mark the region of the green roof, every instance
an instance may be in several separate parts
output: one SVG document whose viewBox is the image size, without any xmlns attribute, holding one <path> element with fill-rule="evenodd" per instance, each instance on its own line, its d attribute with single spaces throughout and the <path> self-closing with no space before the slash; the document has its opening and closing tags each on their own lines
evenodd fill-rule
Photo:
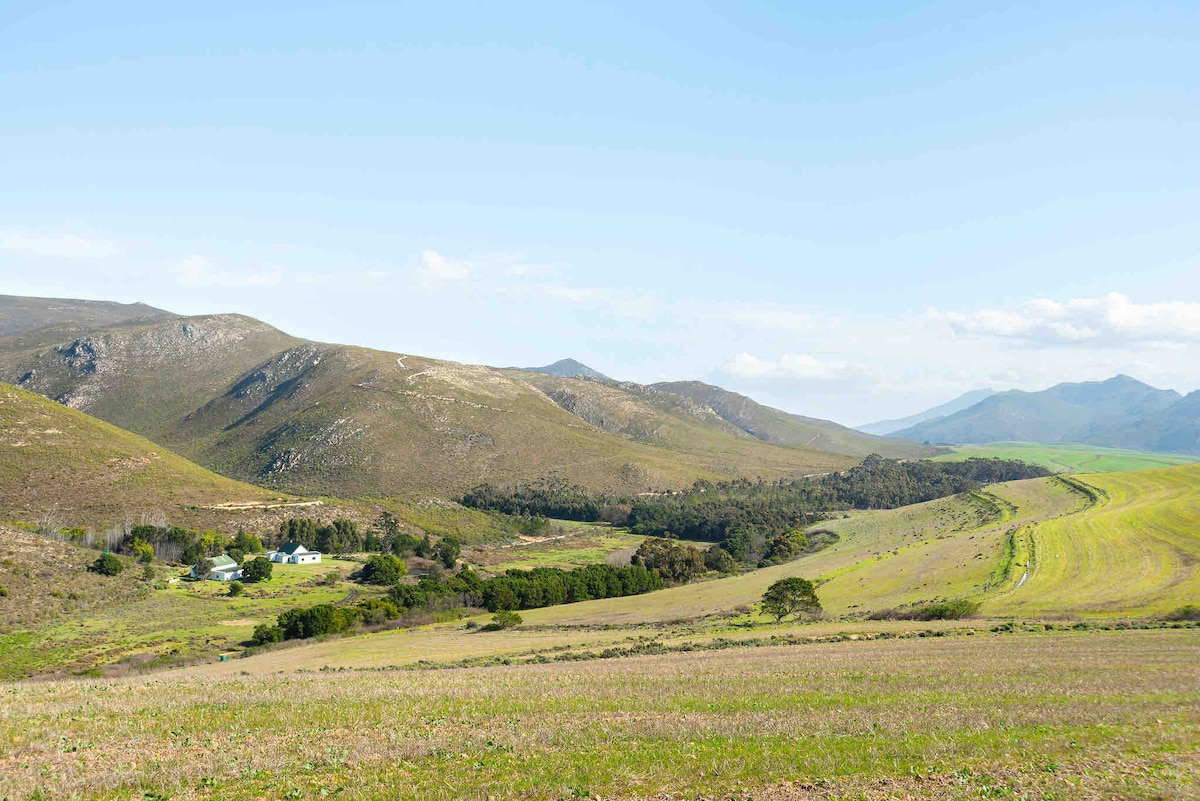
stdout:
<svg viewBox="0 0 1200 801">
<path fill-rule="evenodd" d="M 235 567 L 239 566 L 237 562 L 226 554 L 222 554 L 211 558 L 212 568 L 217 569 Z"/>
</svg>

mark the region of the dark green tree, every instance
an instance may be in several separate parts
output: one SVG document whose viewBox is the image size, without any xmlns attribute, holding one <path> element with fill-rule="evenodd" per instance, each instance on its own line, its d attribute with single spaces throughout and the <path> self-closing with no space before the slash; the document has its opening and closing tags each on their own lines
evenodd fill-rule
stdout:
<svg viewBox="0 0 1200 801">
<path fill-rule="evenodd" d="M 821 611 L 821 606 L 815 591 L 815 585 L 810 581 L 796 576 L 779 580 L 772 584 L 763 595 L 760 604 L 762 611 L 775 618 L 777 624 L 789 615 L 814 614 Z"/>
<path fill-rule="evenodd" d="M 259 556 L 247 562 L 243 566 L 243 580 L 250 583 L 255 583 L 268 581 L 272 580 L 273 566 L 270 560 L 265 557 Z"/>
<path fill-rule="evenodd" d="M 454 568 L 461 553 L 461 544 L 456 538 L 450 537 L 443 537 L 439 541 L 436 547 L 436 556 L 441 563 L 446 569 L 450 569 Z"/>
<path fill-rule="evenodd" d="M 367 558 L 360 575 L 361 580 L 366 583 L 381 585 L 393 585 L 407 572 L 404 562 L 390 554 L 373 554 Z"/>
</svg>

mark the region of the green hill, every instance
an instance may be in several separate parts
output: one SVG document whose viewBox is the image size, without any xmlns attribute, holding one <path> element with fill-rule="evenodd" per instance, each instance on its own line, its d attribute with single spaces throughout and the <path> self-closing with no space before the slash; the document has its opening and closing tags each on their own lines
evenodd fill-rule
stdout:
<svg viewBox="0 0 1200 801">
<path fill-rule="evenodd" d="M 196 524 L 230 520 L 231 513 L 201 508 L 231 503 L 273 504 L 280 501 L 279 495 L 214 474 L 139 436 L 25 390 L 0 383 L 0 520 L 35 522 L 48 519 L 63 525 L 113 525 L 128 519 L 138 520 L 142 514 L 160 511 L 173 523 Z"/>
</svg>

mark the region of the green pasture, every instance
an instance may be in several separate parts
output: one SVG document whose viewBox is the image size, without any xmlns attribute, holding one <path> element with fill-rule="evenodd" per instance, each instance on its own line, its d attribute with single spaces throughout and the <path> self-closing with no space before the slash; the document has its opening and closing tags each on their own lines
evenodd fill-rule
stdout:
<svg viewBox="0 0 1200 801">
<path fill-rule="evenodd" d="M 1135 451 L 1076 444 L 1057 444 L 1003 442 L 974 445 L 955 446 L 955 452 L 935 457 L 932 461 L 959 461 L 974 457 L 1015 459 L 1039 465 L 1054 472 L 1085 473 L 1101 473 L 1135 471 L 1190 464 L 1200 461 L 1193 457 L 1183 455 Z"/>
</svg>

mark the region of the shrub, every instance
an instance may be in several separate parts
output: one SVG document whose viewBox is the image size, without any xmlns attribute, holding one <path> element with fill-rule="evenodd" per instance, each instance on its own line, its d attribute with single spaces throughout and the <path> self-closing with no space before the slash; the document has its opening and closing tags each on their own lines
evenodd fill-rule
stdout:
<svg viewBox="0 0 1200 801">
<path fill-rule="evenodd" d="M 106 552 L 95 560 L 88 570 L 106 576 L 114 576 L 120 574 L 124 568 L 120 560 L 113 554 Z"/>
<path fill-rule="evenodd" d="M 730 553 L 720 546 L 712 546 L 705 552 L 704 559 L 704 564 L 708 569 L 722 573 L 729 573 L 734 572 L 737 568 L 737 562 Z"/>
<path fill-rule="evenodd" d="M 868 616 L 868 620 L 917 620 L 921 621 L 938 620 L 956 620 L 972 616 L 978 611 L 979 603 L 968 599 L 958 599 L 940 603 L 917 606 L 906 610 L 900 610 L 889 608 L 874 611 Z"/>
<path fill-rule="evenodd" d="M 281 642 L 284 638 L 285 634 L 284 629 L 277 625 L 273 626 L 266 624 L 260 624 L 255 627 L 252 637 L 252 641 L 257 645 L 262 645 Z"/>
<path fill-rule="evenodd" d="M 1189 604 L 1177 608 L 1163 617 L 1164 621 L 1180 622 L 1185 621 L 1200 621 L 1200 606 Z"/>
<path fill-rule="evenodd" d="M 244 584 L 240 581 L 236 581 L 231 582 L 228 589 L 228 595 L 231 597 L 241 596 L 244 591 Z"/>
<path fill-rule="evenodd" d="M 0 585 L 0 597 L 7 597 L 9 593 L 7 587 Z"/>
<path fill-rule="evenodd" d="M 492 622 L 481 628 L 486 631 L 495 631 L 510 628 L 521 624 L 523 620 L 520 614 L 514 611 L 508 610 L 498 610 L 492 617 Z"/>
<path fill-rule="evenodd" d="M 152 581 L 157 577 L 157 573 L 154 567 L 150 564 L 144 564 L 142 578 L 146 581 Z"/>
</svg>

